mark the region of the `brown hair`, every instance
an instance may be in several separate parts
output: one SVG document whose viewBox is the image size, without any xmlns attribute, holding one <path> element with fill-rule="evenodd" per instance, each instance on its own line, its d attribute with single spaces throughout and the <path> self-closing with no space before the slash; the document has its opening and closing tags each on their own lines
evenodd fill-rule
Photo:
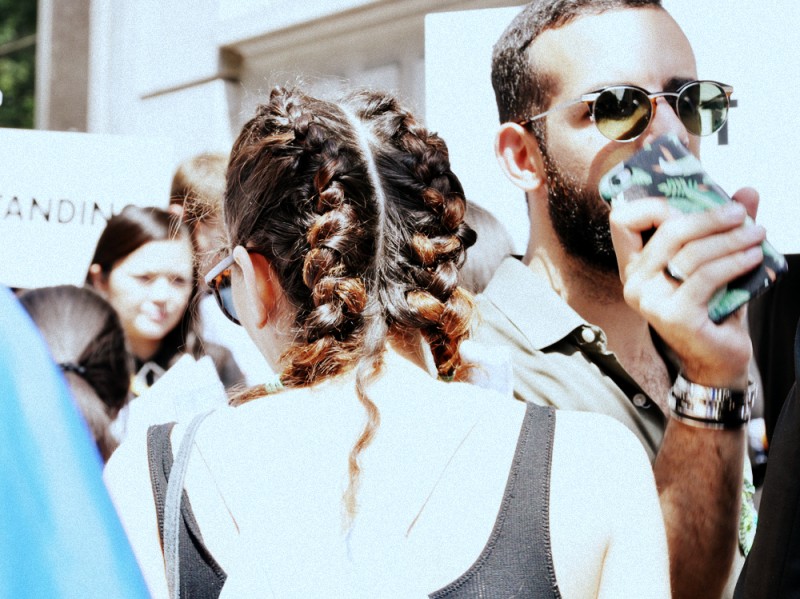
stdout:
<svg viewBox="0 0 800 599">
<path fill-rule="evenodd" d="M 193 157 L 181 163 L 173 176 L 169 211 L 180 215 L 180 219 L 190 228 L 194 256 L 198 268 L 208 269 L 208 261 L 224 243 L 218 236 L 222 221 L 222 206 L 225 187 L 225 176 L 229 157 L 221 153 L 204 153 Z M 175 206 L 181 209 L 174 210 Z"/>
<path fill-rule="evenodd" d="M 124 332 L 114 309 L 103 299 L 90 289 L 65 285 L 28 290 L 19 295 L 19 300 L 39 329 L 49 347 L 53 359 L 62 369 L 76 401 L 93 434 L 102 456 L 106 461 L 116 447 L 116 442 L 110 433 L 109 426 L 127 400 L 130 381 L 130 360 L 126 350 Z"/>
<path fill-rule="evenodd" d="M 225 188 L 225 176 L 228 160 L 228 155 L 221 153 L 202 153 L 186 160 L 179 165 L 172 179 L 170 195 L 170 204 L 180 205 L 183 209 L 183 218 L 190 225 L 210 219 L 220 218 L 222 210 L 222 200 Z"/>
<path fill-rule="evenodd" d="M 276 88 L 244 127 L 232 149 L 223 214 L 231 243 L 256 249 L 269 260 L 295 313 L 296 341 L 284 352 L 282 379 L 285 386 L 307 386 L 356 368 L 356 393 L 368 412 L 368 421 L 349 458 L 350 484 L 344 498 L 349 517 L 354 515 L 359 470 L 358 455 L 371 442 L 379 423 L 379 412 L 366 393 L 366 385 L 379 373 L 388 336 L 420 332 L 430 345 L 439 375 L 446 377 L 458 376 L 462 365 L 457 345 L 466 337 L 472 310 L 471 296 L 457 287 L 457 271 L 476 235 L 463 221 L 466 205 L 461 185 L 450 169 L 447 148 L 439 137 L 425 129 L 388 94 L 358 91 L 339 102 L 322 101 L 295 90 Z"/>
<path fill-rule="evenodd" d="M 531 50 L 532 43 L 545 30 L 559 28 L 584 15 L 597 14 L 616 9 L 650 7 L 661 8 L 661 0 L 534 0 L 525 6 L 510 24 L 493 47 L 491 78 L 501 123 L 524 120 L 549 108 L 550 99 L 556 92 L 557 79 L 554 74 L 537 70 L 537 58 Z M 533 126 L 537 127 L 539 123 L 534 121 Z"/>
</svg>

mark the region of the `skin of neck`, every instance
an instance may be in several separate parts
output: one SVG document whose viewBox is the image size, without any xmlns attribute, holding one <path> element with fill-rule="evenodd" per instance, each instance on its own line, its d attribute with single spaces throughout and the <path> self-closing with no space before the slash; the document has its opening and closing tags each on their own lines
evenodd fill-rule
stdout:
<svg viewBox="0 0 800 599">
<path fill-rule="evenodd" d="M 387 342 L 387 351 L 386 360 L 401 360 L 409 364 L 420 368 L 424 370 L 433 377 L 437 377 L 437 373 L 431 352 L 428 345 L 423 339 L 418 330 L 411 332 L 395 332 L 391 334 Z"/>
<path fill-rule="evenodd" d="M 545 278 L 554 290 L 586 321 L 605 330 L 610 349 L 619 355 L 623 364 L 625 355 L 641 355 L 642 349 L 654 349 L 647 321 L 624 301 L 622 282 L 617 274 L 601 271 L 570 255 L 563 248 L 552 226 L 547 209 L 547 199 L 529 192 L 528 199 L 530 226 L 530 237 L 523 261 L 534 273 Z"/>
<path fill-rule="evenodd" d="M 132 352 L 135 357 L 144 362 L 148 361 L 150 359 L 160 350 L 161 340 L 147 339 L 137 339 L 129 338 L 128 341 Z"/>
</svg>

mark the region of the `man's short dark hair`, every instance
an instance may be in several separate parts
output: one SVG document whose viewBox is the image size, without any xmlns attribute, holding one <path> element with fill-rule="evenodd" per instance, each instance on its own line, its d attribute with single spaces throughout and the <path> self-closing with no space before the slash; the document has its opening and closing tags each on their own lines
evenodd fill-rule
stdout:
<svg viewBox="0 0 800 599">
<path fill-rule="evenodd" d="M 585 14 L 599 14 L 609 10 L 622 8 L 661 7 L 661 0 L 532 0 L 510 24 L 494 46 L 492 58 L 492 81 L 501 123 L 526 119 L 533 114 L 547 109 L 551 98 L 556 92 L 556 81 L 552 73 L 537 72 L 528 50 L 534 40 L 545 30 L 559 28 Z"/>
</svg>

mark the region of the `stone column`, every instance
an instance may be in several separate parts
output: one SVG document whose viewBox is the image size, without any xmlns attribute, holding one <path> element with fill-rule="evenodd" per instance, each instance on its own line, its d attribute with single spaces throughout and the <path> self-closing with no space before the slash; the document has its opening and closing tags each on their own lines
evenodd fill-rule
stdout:
<svg viewBox="0 0 800 599">
<path fill-rule="evenodd" d="M 39 129 L 63 131 L 87 131 L 91 0 L 39 0 L 37 34 L 35 109 L 35 127 Z"/>
</svg>

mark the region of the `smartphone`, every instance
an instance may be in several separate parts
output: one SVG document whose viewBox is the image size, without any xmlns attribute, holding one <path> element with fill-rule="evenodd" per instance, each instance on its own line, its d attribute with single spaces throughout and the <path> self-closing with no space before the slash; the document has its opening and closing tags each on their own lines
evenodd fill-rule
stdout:
<svg viewBox="0 0 800 599">
<path fill-rule="evenodd" d="M 732 200 L 708 175 L 697 158 L 673 135 L 665 135 L 646 145 L 632 157 L 616 166 L 603 176 L 599 184 L 600 195 L 608 202 L 621 200 L 628 201 L 648 197 L 665 197 L 670 204 L 687 213 L 704 211 Z M 765 241 L 761 244 L 765 259 L 758 267 L 730 282 L 714 294 L 709 303 L 709 318 L 716 323 L 721 322 L 743 305 L 769 288 L 788 268 L 786 260 L 772 245 Z"/>
</svg>

